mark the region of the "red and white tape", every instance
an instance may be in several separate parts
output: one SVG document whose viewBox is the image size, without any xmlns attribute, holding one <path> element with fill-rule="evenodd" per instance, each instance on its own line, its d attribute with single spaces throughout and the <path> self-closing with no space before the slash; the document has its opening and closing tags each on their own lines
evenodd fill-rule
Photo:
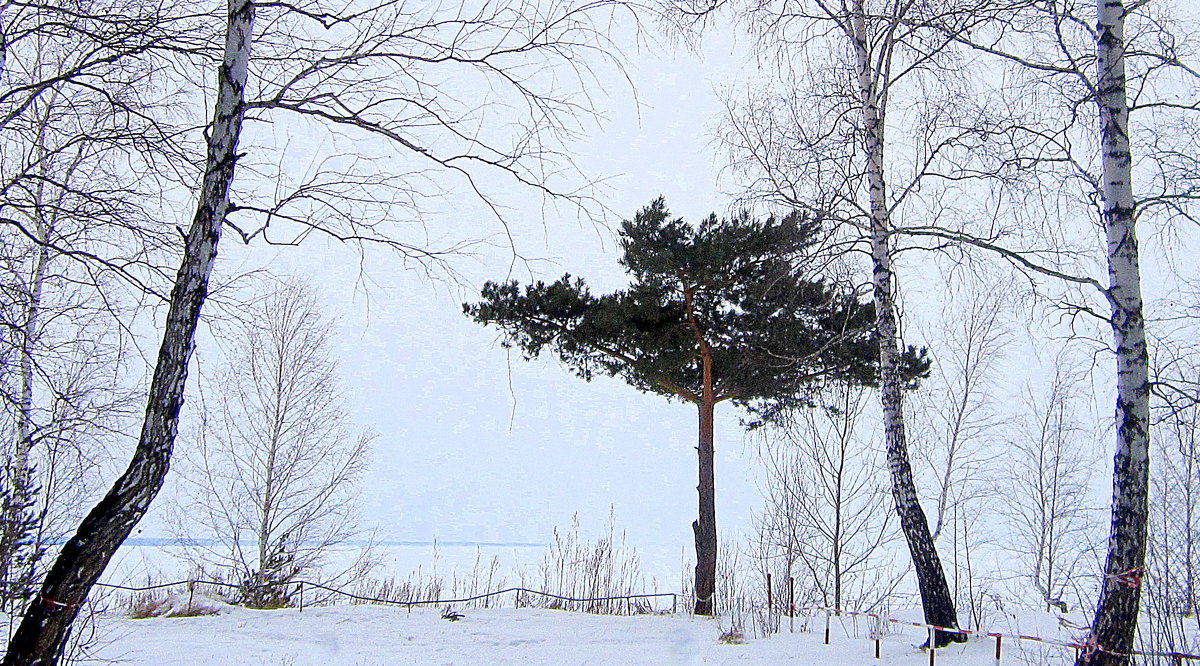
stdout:
<svg viewBox="0 0 1200 666">
<path fill-rule="evenodd" d="M 1043 643 L 1065 648 L 1105 653 L 1117 656 L 1144 656 L 1173 658 L 1179 660 L 1200 660 L 1200 655 L 1175 652 L 1155 652 L 1135 651 L 1124 653 L 1106 649 L 1092 642 L 1080 643 L 1029 635 L 945 627 L 924 623 L 897 619 L 870 612 L 853 611 L 821 606 L 795 607 L 794 612 L 818 611 L 854 617 L 867 617 L 895 624 L 965 635 L 999 639 L 1006 638 Z M 1060 618 L 1060 623 L 1069 628 L 1084 630 L 1089 628 L 1076 625 Z"/>
</svg>

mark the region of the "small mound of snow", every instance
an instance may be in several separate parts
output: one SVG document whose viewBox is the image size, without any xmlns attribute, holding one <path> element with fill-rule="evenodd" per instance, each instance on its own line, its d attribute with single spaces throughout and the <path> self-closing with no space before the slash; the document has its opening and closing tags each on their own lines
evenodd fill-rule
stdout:
<svg viewBox="0 0 1200 666">
<path fill-rule="evenodd" d="M 192 593 L 184 592 L 174 592 L 164 597 L 153 599 L 137 604 L 131 614 L 136 618 L 165 617 L 187 617 L 213 615 L 228 612 L 233 606 L 209 593 L 196 591 Z"/>
</svg>

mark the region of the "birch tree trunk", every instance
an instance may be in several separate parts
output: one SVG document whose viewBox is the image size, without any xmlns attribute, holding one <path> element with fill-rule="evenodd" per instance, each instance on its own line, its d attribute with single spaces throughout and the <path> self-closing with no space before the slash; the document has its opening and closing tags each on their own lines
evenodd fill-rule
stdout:
<svg viewBox="0 0 1200 666">
<path fill-rule="evenodd" d="M 1109 283 L 1108 294 L 1117 364 L 1116 445 L 1111 525 L 1104 579 L 1089 641 L 1090 649 L 1082 652 L 1076 664 L 1092 666 L 1127 665 L 1134 643 L 1146 551 L 1149 479 L 1149 362 L 1143 314 L 1133 192 L 1124 60 L 1126 10 L 1121 0 L 1097 0 L 1097 89 L 1102 153 L 1103 223 L 1107 239 Z"/>
<path fill-rule="evenodd" d="M 52 91 L 39 117 L 38 135 L 35 145 L 39 179 L 36 185 L 31 227 L 36 237 L 36 252 L 24 297 L 23 316 L 20 332 L 16 436 L 8 461 L 7 478 L 10 492 L 3 513 L 3 532 L 0 536 L 0 585 L 4 586 L 3 601 L 19 600 L 32 582 L 33 562 L 19 563 L 21 542 L 35 521 L 30 511 L 35 503 L 31 457 L 34 441 L 34 394 L 36 345 L 40 341 L 44 287 L 51 258 L 49 244 L 54 229 L 55 205 L 46 201 L 46 182 L 55 177 L 50 173 L 53 157 L 46 148 L 46 135 L 58 96 L 58 91 Z"/>
<path fill-rule="evenodd" d="M 958 624 L 953 600 L 915 486 L 907 448 L 900 369 L 901 352 L 894 299 L 895 287 L 892 265 L 891 225 L 884 170 L 884 117 L 886 106 L 886 73 L 880 71 L 872 60 L 866 24 L 866 9 L 862 0 L 856 0 L 849 20 L 848 33 L 853 43 L 858 89 L 863 119 L 862 132 L 867 160 L 866 171 L 869 190 L 872 281 L 880 356 L 880 394 L 884 418 L 887 462 L 891 477 L 895 507 L 916 572 L 926 622 L 937 626 L 957 628 Z M 964 641 L 965 635 L 938 631 L 935 635 L 935 646 Z M 888 49 L 886 44 L 876 48 Z"/>
<path fill-rule="evenodd" d="M 50 258 L 49 248 L 43 245 L 37 249 L 30 286 L 27 292 L 19 353 L 19 389 L 17 410 L 16 439 L 9 457 L 6 478 L 9 484 L 9 495 L 3 508 L 3 531 L 0 535 L 0 585 L 4 585 L 4 594 L 0 596 L 6 603 L 11 599 L 19 599 L 30 582 L 19 557 L 21 542 L 33 520 L 30 510 L 35 503 L 31 462 L 35 426 L 33 395 L 34 373 L 34 346 L 40 335 L 40 325 L 43 287 Z M 38 224 L 38 232 L 43 242 L 47 240 L 47 228 Z"/>
<path fill-rule="evenodd" d="M 4 666 L 55 665 L 61 657 L 71 625 L 90 590 L 128 534 L 145 513 L 157 493 L 168 471 L 194 338 L 229 201 L 229 190 L 233 179 L 245 103 L 244 98 L 252 40 L 254 6 L 250 0 L 230 0 L 223 62 L 217 72 L 218 89 L 213 118 L 209 127 L 207 161 L 196 213 L 185 241 L 184 254 L 172 293 L 160 350 L 149 391 L 144 424 L 131 463 L 104 498 L 85 517 L 76 534 L 66 542 L 46 578 L 39 596 L 32 601 L 11 641 L 3 662 Z"/>
</svg>

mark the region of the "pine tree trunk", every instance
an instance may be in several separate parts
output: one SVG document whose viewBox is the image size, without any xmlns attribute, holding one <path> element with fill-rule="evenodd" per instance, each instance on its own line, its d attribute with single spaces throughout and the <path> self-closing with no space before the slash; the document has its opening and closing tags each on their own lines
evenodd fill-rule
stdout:
<svg viewBox="0 0 1200 666">
<path fill-rule="evenodd" d="M 71 625 L 88 594 L 113 555 L 148 508 L 160 488 L 168 470 L 196 330 L 229 201 L 244 108 L 244 93 L 248 75 L 254 8 L 250 0 L 230 0 L 224 59 L 218 71 L 218 92 L 209 132 L 206 168 L 197 209 L 185 242 L 184 253 L 171 298 L 162 341 L 148 396 L 146 414 L 139 441 L 127 470 L 82 522 L 76 534 L 66 542 L 45 580 L 39 596 L 31 603 L 10 642 L 3 662 L 4 666 L 55 665 L 61 657 Z"/>
<path fill-rule="evenodd" d="M 1092 649 L 1083 652 L 1076 664 L 1112 666 L 1129 664 L 1129 657 L 1120 656 L 1133 649 L 1140 598 L 1140 585 L 1144 571 L 1147 534 L 1149 476 L 1149 366 L 1143 314 L 1131 174 L 1132 159 L 1129 140 L 1124 63 L 1124 26 L 1126 10 L 1121 0 L 1098 0 L 1097 13 L 1098 99 L 1103 163 L 1104 227 L 1106 232 L 1110 286 L 1108 292 L 1117 365 L 1116 445 L 1111 525 L 1104 580 L 1090 638 Z"/>
<path fill-rule="evenodd" d="M 699 479 L 698 489 L 699 503 L 699 518 L 693 524 L 696 552 L 695 585 L 696 602 L 694 612 L 698 615 L 713 615 L 714 609 L 718 541 L 717 537 L 715 512 L 714 431 L 715 402 L 709 388 L 698 405 L 699 419 L 698 455 Z"/>
<path fill-rule="evenodd" d="M 892 480 L 894 503 L 916 572 L 926 622 L 938 626 L 957 628 L 958 624 L 953 600 L 929 528 L 927 519 L 918 499 L 908 455 L 903 411 L 899 335 L 893 294 L 895 290 L 892 260 L 890 213 L 887 204 L 884 173 L 884 108 L 886 103 L 881 92 L 882 84 L 870 58 L 863 2 L 859 0 L 855 3 L 849 31 L 853 43 L 862 112 L 870 203 L 870 229 L 874 300 L 880 353 L 880 394 L 884 417 L 887 461 Z M 965 635 L 938 631 L 935 636 L 935 646 L 964 641 Z"/>
</svg>

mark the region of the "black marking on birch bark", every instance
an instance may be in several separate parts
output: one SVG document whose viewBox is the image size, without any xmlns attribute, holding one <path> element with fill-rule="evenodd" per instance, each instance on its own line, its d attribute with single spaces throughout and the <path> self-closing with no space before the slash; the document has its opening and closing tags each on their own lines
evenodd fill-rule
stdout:
<svg viewBox="0 0 1200 666">
<path fill-rule="evenodd" d="M 207 293 L 208 279 L 215 258 L 236 156 L 232 154 L 240 137 L 243 81 L 230 81 L 235 71 L 245 77 L 253 25 L 253 4 L 247 0 L 230 0 L 225 59 L 219 71 L 218 96 L 213 124 L 206 133 L 209 146 L 205 178 L 171 297 L 171 304 L 148 397 L 145 420 L 134 456 L 123 475 L 84 519 L 77 532 L 64 545 L 46 577 L 40 598 L 31 603 L 9 645 L 3 662 L 5 666 L 57 663 L 78 610 L 114 553 L 149 507 L 168 471 L 197 323 Z M 220 112 L 232 108 L 233 114 Z"/>
</svg>

